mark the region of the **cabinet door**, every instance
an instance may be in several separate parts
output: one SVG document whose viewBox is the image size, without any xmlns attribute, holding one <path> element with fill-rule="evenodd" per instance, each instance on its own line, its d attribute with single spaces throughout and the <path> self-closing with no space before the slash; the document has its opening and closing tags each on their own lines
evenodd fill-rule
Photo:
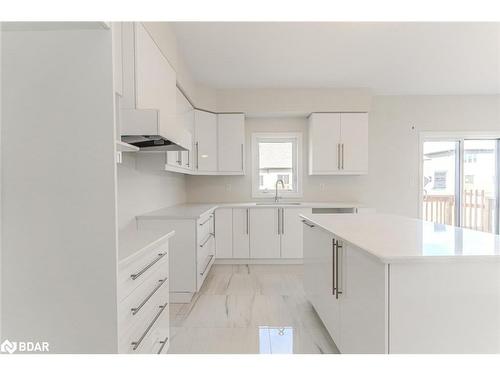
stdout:
<svg viewBox="0 0 500 375">
<path fill-rule="evenodd" d="M 343 353 L 388 353 L 387 338 L 388 333 L 386 312 L 388 300 L 387 292 L 388 274 L 387 266 L 357 247 L 344 243 L 343 248 L 339 250 L 340 263 L 339 270 L 339 288 L 342 293 L 339 298 L 340 304 L 341 330 L 339 350 Z"/>
<path fill-rule="evenodd" d="M 176 122 L 176 77 L 175 72 L 154 41 L 141 23 L 135 23 L 135 67 L 136 99 L 138 108 L 159 110 L 159 133 L 170 140 L 180 144 L 184 143 L 182 140 L 182 134 Z"/>
<path fill-rule="evenodd" d="M 113 22 L 111 28 L 112 32 L 113 68 L 113 73 L 114 89 L 117 94 L 123 95 L 123 64 L 122 41 L 122 22 Z"/>
<path fill-rule="evenodd" d="M 219 171 L 226 172 L 243 172 L 244 170 L 245 135 L 244 122 L 244 114 L 218 114 L 218 151 Z"/>
<path fill-rule="evenodd" d="M 250 224 L 250 210 L 243 208 L 233 208 L 233 258 L 246 259 L 250 258 L 249 236 Z"/>
<path fill-rule="evenodd" d="M 166 164 L 176 167 L 181 167 L 182 161 L 182 157 L 180 151 L 167 151 L 166 154 Z"/>
<path fill-rule="evenodd" d="M 340 129 L 340 113 L 312 113 L 309 119 L 309 174 L 334 174 L 339 173 L 339 161 Z"/>
<path fill-rule="evenodd" d="M 268 258 L 280 258 L 280 237 L 278 225 L 278 208 L 255 208 L 250 210 L 250 257 L 259 259 Z"/>
<path fill-rule="evenodd" d="M 215 218 L 214 223 L 215 227 L 216 249 L 216 258 L 233 258 L 233 210 L 230 208 L 220 208 L 215 211 Z"/>
<path fill-rule="evenodd" d="M 342 172 L 363 173 L 367 173 L 368 169 L 368 113 L 341 113 L 341 132 Z"/>
<path fill-rule="evenodd" d="M 331 234 L 308 223 L 303 223 L 303 230 L 304 262 L 304 286 L 307 299 L 310 301 L 336 344 L 338 347 L 340 342 L 340 308 L 339 301 L 333 294 L 333 238 Z"/>
<path fill-rule="evenodd" d="M 195 170 L 201 172 L 217 172 L 217 115 L 212 113 L 198 110 L 195 110 Z"/>
<path fill-rule="evenodd" d="M 281 208 L 281 258 L 285 258 L 289 259 L 296 258 L 303 258 L 303 233 L 302 228 L 303 224 L 299 215 L 304 214 L 311 213 L 311 209 L 299 208 Z"/>
</svg>

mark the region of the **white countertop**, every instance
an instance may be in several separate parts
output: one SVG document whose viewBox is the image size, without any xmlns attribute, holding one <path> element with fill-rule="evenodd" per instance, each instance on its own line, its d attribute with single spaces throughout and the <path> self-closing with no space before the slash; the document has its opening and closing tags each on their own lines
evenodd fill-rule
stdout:
<svg viewBox="0 0 500 375">
<path fill-rule="evenodd" d="M 337 237 L 358 247 L 378 258 L 385 263 L 391 263 L 411 261 L 460 260 L 483 259 L 500 261 L 500 236 L 492 234 L 444 225 L 400 216 L 380 214 L 350 214 L 320 215 L 300 215 L 309 222 L 330 232 Z"/>
<path fill-rule="evenodd" d="M 300 202 L 300 204 L 291 204 L 290 202 L 282 201 L 278 204 L 259 202 L 213 203 L 188 203 L 167 207 L 137 216 L 137 219 L 144 220 L 169 219 L 196 219 L 204 214 L 217 208 L 261 208 L 280 207 L 311 208 L 345 208 L 362 207 L 362 204 L 351 202 Z"/>
<path fill-rule="evenodd" d="M 148 246 L 157 242 L 163 241 L 175 235 L 175 231 L 167 231 L 145 230 L 136 231 L 128 230 L 124 230 L 119 232 L 118 259 L 120 261 L 134 254 L 147 246 Z"/>
</svg>

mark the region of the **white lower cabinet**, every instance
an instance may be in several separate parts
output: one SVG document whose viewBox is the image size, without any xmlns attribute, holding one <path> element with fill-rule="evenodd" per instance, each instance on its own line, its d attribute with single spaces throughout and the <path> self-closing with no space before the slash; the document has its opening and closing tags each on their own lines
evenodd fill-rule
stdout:
<svg viewBox="0 0 500 375">
<path fill-rule="evenodd" d="M 144 354 L 167 353 L 169 344 L 169 288 L 170 284 L 169 261 L 169 249 L 168 240 L 161 240 L 146 247 L 135 254 L 121 261 L 118 266 L 118 352 L 124 354 L 130 354 L 139 353 Z"/>
<path fill-rule="evenodd" d="M 276 208 L 256 208 L 254 209 L 250 209 L 250 220 L 249 224 L 250 230 L 250 258 L 258 259 L 273 258 L 281 258 L 280 241 L 279 217 L 278 213 L 280 209 Z"/>
<path fill-rule="evenodd" d="M 250 209 L 246 208 L 233 208 L 233 219 L 232 226 L 233 242 L 232 247 L 233 251 L 232 254 L 232 258 L 239 259 L 246 259 L 250 258 Z"/>
<path fill-rule="evenodd" d="M 304 240 L 304 284 L 306 295 L 314 307 L 341 353 L 389 353 L 388 340 L 388 270 L 387 265 L 357 248 L 336 239 L 329 233 L 306 221 L 303 226 Z"/>
<path fill-rule="evenodd" d="M 311 208 L 280 208 L 281 246 L 281 258 L 292 259 L 299 259 L 303 258 L 303 240 L 302 223 L 299 215 L 311 213 Z"/>
<path fill-rule="evenodd" d="M 218 208 L 215 213 L 217 225 L 217 258 L 222 259 L 299 259 L 303 258 L 302 243 L 302 225 L 299 215 L 311 213 L 311 208 L 278 208 L 274 207 L 260 208 Z"/>
</svg>

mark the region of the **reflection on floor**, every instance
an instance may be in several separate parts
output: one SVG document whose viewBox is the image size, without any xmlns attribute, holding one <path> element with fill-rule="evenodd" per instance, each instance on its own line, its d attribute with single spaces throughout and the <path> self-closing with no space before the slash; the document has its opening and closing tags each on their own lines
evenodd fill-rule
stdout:
<svg viewBox="0 0 500 375">
<path fill-rule="evenodd" d="M 228 354 L 251 353 L 338 353 L 337 348 L 311 305 L 304 296 L 301 265 L 215 265 L 210 272 L 203 287 L 190 304 L 171 304 L 171 340 L 169 353 L 201 354 L 206 353 Z"/>
</svg>

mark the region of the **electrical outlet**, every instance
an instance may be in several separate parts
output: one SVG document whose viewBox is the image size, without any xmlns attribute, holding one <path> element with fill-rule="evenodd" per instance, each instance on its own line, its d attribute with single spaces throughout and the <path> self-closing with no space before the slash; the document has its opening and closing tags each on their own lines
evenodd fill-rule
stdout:
<svg viewBox="0 0 500 375">
<path fill-rule="evenodd" d="M 325 191 L 326 189 L 326 187 L 324 183 L 320 183 L 319 185 L 320 189 L 320 191 Z"/>
<path fill-rule="evenodd" d="M 230 192 L 232 188 L 232 185 L 228 183 L 228 184 L 225 185 L 225 190 L 228 192 Z"/>
</svg>

